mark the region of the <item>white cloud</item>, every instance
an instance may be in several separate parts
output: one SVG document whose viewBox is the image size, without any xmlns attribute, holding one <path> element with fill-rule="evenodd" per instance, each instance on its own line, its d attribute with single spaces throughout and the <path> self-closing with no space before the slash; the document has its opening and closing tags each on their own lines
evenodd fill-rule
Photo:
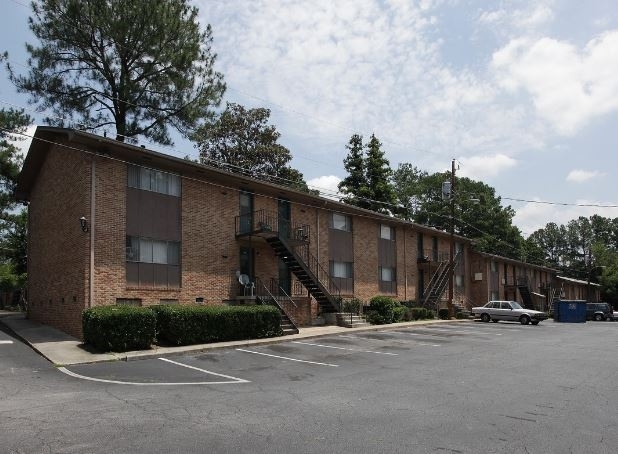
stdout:
<svg viewBox="0 0 618 454">
<path fill-rule="evenodd" d="M 538 0 L 521 8 L 511 9 L 504 8 L 502 9 L 482 11 L 479 16 L 478 21 L 482 24 L 494 27 L 494 30 L 502 34 L 507 33 L 511 33 L 513 29 L 519 32 L 524 31 L 529 31 L 540 28 L 550 23 L 554 18 L 553 6 L 555 2 L 552 0 Z"/>
<path fill-rule="evenodd" d="M 307 183 L 310 189 L 316 189 L 320 191 L 320 195 L 324 197 L 330 198 L 335 200 L 339 200 L 338 185 L 341 180 L 339 177 L 332 175 L 322 176 L 308 180 Z"/>
<path fill-rule="evenodd" d="M 459 171 L 459 175 L 473 179 L 482 181 L 496 176 L 503 171 L 511 168 L 517 165 L 517 161 L 511 157 L 501 154 L 495 154 L 497 155 L 477 156 L 469 157 L 462 161 L 462 165 Z"/>
<path fill-rule="evenodd" d="M 493 54 L 492 65 L 498 84 L 512 94 L 521 89 L 529 93 L 532 97 L 537 114 L 552 125 L 557 132 L 565 136 L 573 135 L 595 118 L 618 110 L 618 31 L 609 31 L 592 40 L 581 50 L 567 42 L 545 37 L 540 39 L 520 38 L 511 40 L 508 44 Z"/>
<path fill-rule="evenodd" d="M 596 177 L 603 176 L 604 174 L 598 171 L 577 170 L 573 170 L 568 173 L 566 180 L 571 182 L 580 183 L 590 180 Z"/>
</svg>

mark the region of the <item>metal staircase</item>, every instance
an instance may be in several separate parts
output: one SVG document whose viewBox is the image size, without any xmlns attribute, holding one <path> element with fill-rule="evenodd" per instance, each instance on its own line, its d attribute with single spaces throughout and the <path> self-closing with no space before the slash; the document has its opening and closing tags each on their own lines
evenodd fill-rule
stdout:
<svg viewBox="0 0 618 454">
<path fill-rule="evenodd" d="M 518 276 L 516 280 L 516 285 L 522 298 L 522 301 L 525 308 L 530 309 L 534 309 L 534 304 L 532 298 L 532 294 L 530 289 L 528 277 L 526 276 Z"/>
<path fill-rule="evenodd" d="M 440 300 L 448 284 L 449 278 L 452 274 L 452 272 L 458 263 L 462 253 L 460 251 L 454 256 L 452 264 L 448 261 L 442 261 L 435 272 L 432 276 L 424 294 L 423 306 L 430 308 L 435 308 Z"/>
<path fill-rule="evenodd" d="M 266 240 L 279 258 L 286 264 L 289 269 L 315 299 L 324 313 L 340 312 L 340 292 L 338 287 L 333 281 L 329 274 L 319 263 L 316 257 L 309 252 L 308 244 L 292 247 L 284 237 L 276 232 L 271 232 L 271 235 L 267 236 Z"/>
</svg>

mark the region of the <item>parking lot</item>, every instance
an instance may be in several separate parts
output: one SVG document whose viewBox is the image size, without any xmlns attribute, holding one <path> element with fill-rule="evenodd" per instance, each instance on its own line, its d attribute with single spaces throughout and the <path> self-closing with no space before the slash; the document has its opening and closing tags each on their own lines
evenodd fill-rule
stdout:
<svg viewBox="0 0 618 454">
<path fill-rule="evenodd" d="M 469 322 L 362 332 L 348 332 L 324 337 L 218 350 L 206 353 L 134 361 L 75 365 L 45 375 L 55 386 L 46 386 L 44 400 L 53 402 L 43 409 L 19 405 L 18 400 L 4 400 L 20 417 L 6 420 L 8 444 L 16 452 L 40 452 L 42 439 L 51 440 L 50 452 L 364 452 L 437 452 L 470 453 L 487 452 L 540 453 L 559 452 L 614 453 L 618 445 L 615 377 L 618 371 L 611 349 L 618 339 L 618 322 L 591 322 L 584 324 L 562 324 L 546 321 L 535 327 L 512 323 L 489 324 Z M 28 437 L 27 427 L 44 427 L 37 438 Z"/>
</svg>

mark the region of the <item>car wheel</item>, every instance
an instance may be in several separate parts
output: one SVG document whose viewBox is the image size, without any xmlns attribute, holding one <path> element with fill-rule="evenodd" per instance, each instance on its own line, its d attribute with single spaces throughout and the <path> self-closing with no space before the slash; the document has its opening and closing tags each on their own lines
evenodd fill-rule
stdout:
<svg viewBox="0 0 618 454">
<path fill-rule="evenodd" d="M 594 319 L 596 321 L 601 321 L 603 320 L 603 316 L 600 314 L 595 314 Z"/>
<path fill-rule="evenodd" d="M 481 315 L 481 320 L 484 322 L 489 322 L 490 320 L 490 315 L 485 313 Z"/>
<path fill-rule="evenodd" d="M 531 321 L 532 325 L 538 325 L 539 323 L 538 319 L 537 321 L 532 321 L 532 323 Z"/>
<path fill-rule="evenodd" d="M 526 325 L 530 323 L 530 317 L 526 315 L 522 315 L 520 318 L 520 322 L 522 325 Z"/>
<path fill-rule="evenodd" d="M 491 320 L 493 323 L 497 323 L 499 321 L 497 319 L 493 319 Z"/>
</svg>

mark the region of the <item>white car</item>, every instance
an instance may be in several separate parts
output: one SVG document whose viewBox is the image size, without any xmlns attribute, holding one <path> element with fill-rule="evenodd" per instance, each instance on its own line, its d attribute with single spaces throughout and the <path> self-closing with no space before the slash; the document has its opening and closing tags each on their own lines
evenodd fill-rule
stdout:
<svg viewBox="0 0 618 454">
<path fill-rule="evenodd" d="M 519 321 L 522 325 L 526 325 L 530 323 L 537 326 L 539 322 L 548 318 L 546 313 L 534 310 L 524 308 L 518 303 L 514 301 L 490 301 L 482 307 L 472 307 L 472 315 L 479 318 L 484 322 L 497 322 L 501 320 L 506 321 Z"/>
</svg>

